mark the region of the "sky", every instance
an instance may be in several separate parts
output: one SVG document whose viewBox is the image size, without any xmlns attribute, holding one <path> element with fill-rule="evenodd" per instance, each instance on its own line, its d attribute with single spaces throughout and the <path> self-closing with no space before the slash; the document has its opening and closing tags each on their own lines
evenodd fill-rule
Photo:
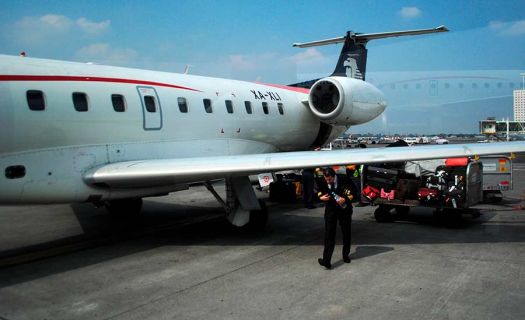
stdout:
<svg viewBox="0 0 525 320">
<path fill-rule="evenodd" d="M 287 84 L 329 74 L 333 71 L 341 46 L 337 45 L 304 49 L 293 48 L 292 43 L 330 38 L 344 35 L 347 30 L 366 33 L 433 27 L 445 24 L 452 32 L 443 34 L 372 41 L 369 46 L 367 72 L 420 71 L 445 70 L 525 70 L 525 1 L 387 1 L 247 1 L 237 0 L 221 1 L 185 0 L 169 1 L 44 1 L 18 1 L 4 0 L 0 16 L 0 54 L 16 55 L 23 50 L 31 57 L 98 63 L 182 73 L 187 65 L 191 65 L 190 74 Z"/>
</svg>

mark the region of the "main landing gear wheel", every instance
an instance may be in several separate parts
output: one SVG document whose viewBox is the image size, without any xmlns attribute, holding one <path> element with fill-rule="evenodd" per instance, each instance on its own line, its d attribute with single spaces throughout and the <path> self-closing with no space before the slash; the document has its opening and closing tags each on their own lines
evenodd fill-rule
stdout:
<svg viewBox="0 0 525 320">
<path fill-rule="evenodd" d="M 381 223 L 392 222 L 394 221 L 394 217 L 391 212 L 391 208 L 387 206 L 383 206 L 381 205 L 375 210 L 374 215 L 376 221 Z"/>
<path fill-rule="evenodd" d="M 130 198 L 126 199 L 110 200 L 105 202 L 105 207 L 107 211 L 108 211 L 112 218 L 135 218 L 139 217 L 141 212 L 143 203 L 142 198 Z"/>
<path fill-rule="evenodd" d="M 268 219 L 268 210 L 266 205 L 264 201 L 260 200 L 258 200 L 259 204 L 261 208 L 260 210 L 250 210 L 250 219 L 248 223 L 244 228 L 245 228 L 251 231 L 259 232 L 265 229 Z"/>
</svg>

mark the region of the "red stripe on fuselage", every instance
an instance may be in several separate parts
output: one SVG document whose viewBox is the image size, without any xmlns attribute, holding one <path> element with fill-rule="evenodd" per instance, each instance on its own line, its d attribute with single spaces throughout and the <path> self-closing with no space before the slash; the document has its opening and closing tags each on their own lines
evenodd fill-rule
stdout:
<svg viewBox="0 0 525 320">
<path fill-rule="evenodd" d="M 268 86 L 277 88 L 282 89 L 308 94 L 310 90 L 305 88 L 295 87 L 283 85 L 273 84 L 266 84 L 260 83 L 267 86 Z"/>
<path fill-rule="evenodd" d="M 96 77 L 82 76 L 63 76 L 41 75 L 0 75 L 0 81 L 67 81 L 90 82 L 122 83 L 142 85 L 159 86 L 199 92 L 203 92 L 196 89 L 165 83 L 141 80 L 128 79 L 116 78 Z"/>
</svg>

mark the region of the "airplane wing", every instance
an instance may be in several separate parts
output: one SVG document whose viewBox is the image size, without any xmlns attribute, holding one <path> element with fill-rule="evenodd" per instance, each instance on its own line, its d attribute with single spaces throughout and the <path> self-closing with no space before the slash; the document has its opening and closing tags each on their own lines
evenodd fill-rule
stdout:
<svg viewBox="0 0 525 320">
<path fill-rule="evenodd" d="M 129 188 L 161 186 L 182 183 L 202 181 L 237 176 L 245 176 L 258 173 L 307 168 L 351 164 L 362 164 L 417 160 L 436 159 L 517 152 L 525 152 L 525 142 L 504 142 L 484 144 L 457 144 L 386 148 L 352 149 L 329 151 L 312 151 L 290 152 L 190 158 L 140 160 L 113 163 L 96 167 L 87 171 L 83 177 L 85 182 L 91 185 L 106 186 L 117 188 Z"/>
</svg>

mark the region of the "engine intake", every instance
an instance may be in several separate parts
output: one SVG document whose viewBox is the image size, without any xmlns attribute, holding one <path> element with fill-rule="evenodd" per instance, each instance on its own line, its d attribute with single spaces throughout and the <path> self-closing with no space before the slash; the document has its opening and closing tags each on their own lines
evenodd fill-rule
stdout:
<svg viewBox="0 0 525 320">
<path fill-rule="evenodd" d="M 359 124 L 370 121 L 380 115 L 386 109 L 386 102 L 381 91 L 372 85 L 364 81 L 356 79 L 343 77 L 328 77 L 319 80 L 311 87 L 309 97 L 309 106 L 312 112 L 322 121 L 329 124 L 347 126 Z"/>
</svg>

